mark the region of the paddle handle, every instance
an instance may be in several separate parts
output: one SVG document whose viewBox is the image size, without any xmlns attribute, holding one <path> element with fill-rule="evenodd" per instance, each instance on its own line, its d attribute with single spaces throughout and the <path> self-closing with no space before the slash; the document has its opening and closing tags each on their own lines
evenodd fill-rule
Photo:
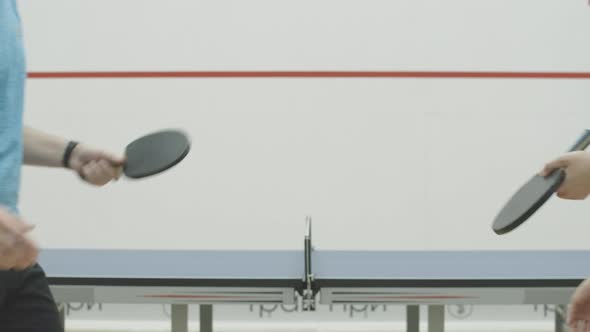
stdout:
<svg viewBox="0 0 590 332">
<path fill-rule="evenodd" d="M 589 144 L 590 146 L 590 130 L 585 130 L 581 136 L 575 144 L 571 147 L 570 152 L 576 151 L 580 151 L 585 150 L 585 149 Z"/>
<path fill-rule="evenodd" d="M 121 166 L 117 167 L 117 171 L 116 169 L 117 174 L 117 178 L 121 178 L 124 174 L 124 165 L 119 165 Z"/>
</svg>

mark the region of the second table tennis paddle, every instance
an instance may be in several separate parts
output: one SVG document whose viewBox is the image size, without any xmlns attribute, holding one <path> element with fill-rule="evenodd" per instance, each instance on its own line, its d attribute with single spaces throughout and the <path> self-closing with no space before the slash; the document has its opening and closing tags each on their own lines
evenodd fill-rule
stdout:
<svg viewBox="0 0 590 332">
<path fill-rule="evenodd" d="M 497 234 L 506 234 L 518 227 L 537 211 L 552 195 L 558 189 L 565 179 L 565 172 L 559 168 L 546 177 L 535 175 L 518 190 L 502 208 L 494 220 L 492 227 L 493 231 Z M 586 130 L 572 147 L 569 152 L 583 150 L 590 144 L 590 130 Z"/>
</svg>

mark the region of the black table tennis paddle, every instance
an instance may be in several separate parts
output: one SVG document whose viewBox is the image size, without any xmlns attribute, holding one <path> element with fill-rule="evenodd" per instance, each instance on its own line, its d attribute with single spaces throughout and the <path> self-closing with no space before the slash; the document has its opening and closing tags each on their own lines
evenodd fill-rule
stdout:
<svg viewBox="0 0 590 332">
<path fill-rule="evenodd" d="M 177 130 L 163 130 L 140 137 L 128 144 L 125 151 L 125 163 L 122 168 L 123 174 L 129 178 L 138 179 L 154 175 L 167 170 L 181 162 L 188 154 L 190 150 L 190 140 L 184 132 Z"/>
<path fill-rule="evenodd" d="M 494 220 L 492 227 L 493 231 L 498 235 L 509 233 L 523 223 L 537 211 L 558 189 L 565 179 L 565 172 L 561 169 L 553 171 L 550 175 L 545 177 L 538 175 L 533 176 L 530 180 L 520 187 L 500 211 Z M 586 130 L 569 151 L 575 151 L 584 150 L 590 143 L 590 130 Z"/>
</svg>

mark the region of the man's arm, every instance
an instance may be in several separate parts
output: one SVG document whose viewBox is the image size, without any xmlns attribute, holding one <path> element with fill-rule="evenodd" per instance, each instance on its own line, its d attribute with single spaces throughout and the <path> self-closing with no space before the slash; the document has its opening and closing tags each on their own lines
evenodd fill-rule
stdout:
<svg viewBox="0 0 590 332">
<path fill-rule="evenodd" d="M 24 164 L 36 166 L 57 167 L 62 167 L 62 160 L 68 141 L 60 137 L 54 136 L 49 134 L 27 126 L 25 126 L 23 131 L 24 147 Z"/>
<path fill-rule="evenodd" d="M 25 222 L 19 217 L 0 207 L 0 252 L 2 253 L 0 257 L 0 270 L 6 270 L 11 269 L 22 270 L 33 265 L 36 261 L 38 256 L 39 250 L 35 243 L 29 239 L 28 234 L 33 228 L 33 226 Z"/>
<path fill-rule="evenodd" d="M 99 149 L 96 149 L 83 144 L 78 144 L 73 149 L 67 159 L 68 167 L 75 171 L 87 182 L 96 185 L 103 185 L 120 176 L 122 166 L 125 159 Z M 24 147 L 24 164 L 36 166 L 55 167 L 63 167 L 64 155 L 69 144 L 69 140 L 26 126 L 23 131 Z"/>
</svg>

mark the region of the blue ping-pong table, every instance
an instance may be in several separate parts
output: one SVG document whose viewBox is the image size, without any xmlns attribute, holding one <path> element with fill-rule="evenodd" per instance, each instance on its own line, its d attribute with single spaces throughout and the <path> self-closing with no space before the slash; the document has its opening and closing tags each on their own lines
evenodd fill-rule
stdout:
<svg viewBox="0 0 590 332">
<path fill-rule="evenodd" d="M 428 328 L 430 332 L 444 332 L 444 306 L 454 304 L 516 305 L 529 304 L 549 304 L 564 309 L 577 285 L 590 274 L 590 251 L 337 251 L 312 249 L 310 233 L 307 233 L 303 250 L 284 251 L 220 250 L 215 251 L 56 249 L 42 250 L 39 261 L 46 271 L 52 291 L 58 303 L 155 303 L 172 305 L 172 332 L 188 332 L 188 304 L 200 304 L 201 332 L 211 332 L 213 327 L 213 305 L 228 304 L 301 304 L 304 310 L 313 311 L 319 304 L 397 304 L 407 306 L 407 326 L 409 332 L 417 332 L 419 328 L 419 305 L 428 305 Z M 557 315 L 556 330 L 560 330 L 562 317 Z"/>
</svg>

